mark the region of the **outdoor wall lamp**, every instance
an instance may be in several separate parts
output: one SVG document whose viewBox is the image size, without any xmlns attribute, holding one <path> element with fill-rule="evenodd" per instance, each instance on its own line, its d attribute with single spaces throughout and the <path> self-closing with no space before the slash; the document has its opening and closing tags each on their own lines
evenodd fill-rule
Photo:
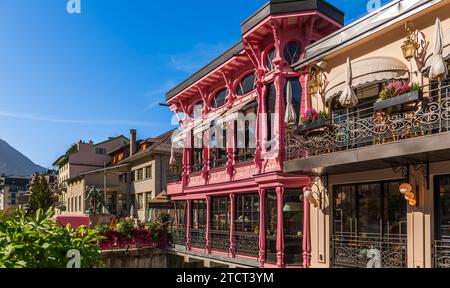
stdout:
<svg viewBox="0 0 450 288">
<path fill-rule="evenodd" d="M 311 190 L 305 190 L 304 195 L 305 199 L 307 199 L 310 203 L 311 204 L 315 207 L 313 208 L 317 208 L 318 206 L 317 200 L 315 199 Z"/>
<path fill-rule="evenodd" d="M 418 42 L 418 32 L 410 21 L 407 21 L 405 25 L 405 29 L 408 35 L 407 38 L 401 48 L 402 48 L 404 58 L 408 61 L 410 61 L 415 57 L 416 53 L 420 46 Z"/>
<path fill-rule="evenodd" d="M 418 205 L 417 204 L 416 196 L 415 193 L 412 192 L 413 188 L 411 184 L 407 183 L 404 183 L 400 185 L 400 193 L 402 193 L 407 201 L 408 201 L 409 205 L 414 206 Z"/>
<path fill-rule="evenodd" d="M 314 96 L 318 94 L 321 96 L 324 106 L 325 102 L 323 97 L 327 83 L 325 74 L 322 71 L 318 66 L 314 65 L 310 67 L 309 72 L 309 78 L 308 89 L 309 95 Z"/>
</svg>

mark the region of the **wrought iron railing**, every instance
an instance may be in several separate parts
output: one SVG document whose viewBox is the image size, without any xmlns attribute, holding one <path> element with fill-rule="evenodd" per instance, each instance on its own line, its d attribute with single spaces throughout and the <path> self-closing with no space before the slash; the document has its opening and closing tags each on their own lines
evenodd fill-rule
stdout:
<svg viewBox="0 0 450 288">
<path fill-rule="evenodd" d="M 330 125 L 305 135 L 300 135 L 293 131 L 288 133 L 286 151 L 287 159 L 292 160 L 357 148 L 365 146 L 382 144 L 405 139 L 450 131 L 450 81 L 443 81 L 439 94 L 439 89 L 434 87 L 424 87 L 423 99 L 409 105 L 409 109 L 387 112 L 380 112 L 374 111 L 373 107 L 358 110 L 354 112 L 341 113 L 340 115 L 333 114 Z"/>
<path fill-rule="evenodd" d="M 349 233 L 347 234 L 337 234 L 332 237 L 333 257 L 333 263 L 334 267 L 365 268 L 407 268 L 407 240 L 406 235 L 388 236 L 382 237 L 377 235 L 359 236 Z"/>
<path fill-rule="evenodd" d="M 191 228 L 190 233 L 190 237 L 191 245 L 192 247 L 201 248 L 205 248 L 206 244 L 206 233 L 205 229 L 197 229 Z"/>
<path fill-rule="evenodd" d="M 450 242 L 449 240 L 443 241 L 435 241 L 434 246 L 434 267 L 437 268 L 450 268 Z"/>
<path fill-rule="evenodd" d="M 180 228 L 174 227 L 176 228 L 172 228 L 169 230 L 173 244 L 183 246 L 187 245 L 186 244 L 186 228 Z"/>
<path fill-rule="evenodd" d="M 237 231 L 236 230 L 234 239 L 235 243 L 235 250 L 236 254 L 247 256 L 258 257 L 259 255 L 259 235 L 254 233 L 243 232 L 239 232 Z"/>
<path fill-rule="evenodd" d="M 221 251 L 228 252 L 229 250 L 230 242 L 230 238 L 229 231 L 223 230 L 211 230 L 210 233 L 211 249 Z"/>
</svg>

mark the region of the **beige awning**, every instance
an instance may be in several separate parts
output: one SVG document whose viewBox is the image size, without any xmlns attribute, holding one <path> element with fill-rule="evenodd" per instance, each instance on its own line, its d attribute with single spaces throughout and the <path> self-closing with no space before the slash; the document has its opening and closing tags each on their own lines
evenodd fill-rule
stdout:
<svg viewBox="0 0 450 288">
<path fill-rule="evenodd" d="M 406 64 L 400 60 L 392 57 L 387 57 L 381 56 L 379 57 L 374 57 L 368 58 L 351 63 L 352 71 L 352 87 L 354 89 L 373 83 L 397 79 L 409 79 L 409 70 Z M 329 79 L 331 79 L 327 87 L 325 94 L 325 99 L 327 103 L 335 97 L 341 94 L 345 85 L 345 77 L 346 75 L 344 67 L 330 75 Z"/>
<path fill-rule="evenodd" d="M 447 64 L 450 64 L 450 29 L 449 29 L 444 32 L 443 33 L 443 42 L 442 40 L 443 47 L 443 51 L 442 55 L 444 60 L 447 60 Z M 425 63 L 423 68 L 422 71 L 423 75 L 428 77 L 428 74 L 430 70 L 431 64 L 433 57 L 433 48 L 431 44 L 426 55 L 425 59 Z"/>
</svg>

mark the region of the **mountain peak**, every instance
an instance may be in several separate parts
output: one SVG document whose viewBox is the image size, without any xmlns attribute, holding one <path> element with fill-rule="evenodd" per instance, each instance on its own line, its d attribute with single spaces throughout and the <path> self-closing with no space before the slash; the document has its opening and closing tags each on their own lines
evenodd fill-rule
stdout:
<svg viewBox="0 0 450 288">
<path fill-rule="evenodd" d="M 3 174 L 11 176 L 30 176 L 36 172 L 44 172 L 48 170 L 34 163 L 28 158 L 10 145 L 4 140 L 0 138 L 0 174 Z"/>
</svg>

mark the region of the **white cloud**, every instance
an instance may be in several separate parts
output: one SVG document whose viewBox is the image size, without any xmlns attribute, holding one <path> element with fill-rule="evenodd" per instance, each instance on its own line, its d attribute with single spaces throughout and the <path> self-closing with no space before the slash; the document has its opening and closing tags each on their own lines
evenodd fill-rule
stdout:
<svg viewBox="0 0 450 288">
<path fill-rule="evenodd" d="M 0 117 L 14 118 L 28 120 L 45 122 L 67 124 L 90 125 L 96 125 L 115 126 L 113 125 L 122 126 L 133 126 L 131 125 L 141 126 L 156 127 L 160 126 L 160 123 L 139 121 L 114 119 L 71 119 L 57 118 L 38 116 L 40 115 L 27 114 L 18 112 L 4 111 L 0 111 Z"/>
</svg>

